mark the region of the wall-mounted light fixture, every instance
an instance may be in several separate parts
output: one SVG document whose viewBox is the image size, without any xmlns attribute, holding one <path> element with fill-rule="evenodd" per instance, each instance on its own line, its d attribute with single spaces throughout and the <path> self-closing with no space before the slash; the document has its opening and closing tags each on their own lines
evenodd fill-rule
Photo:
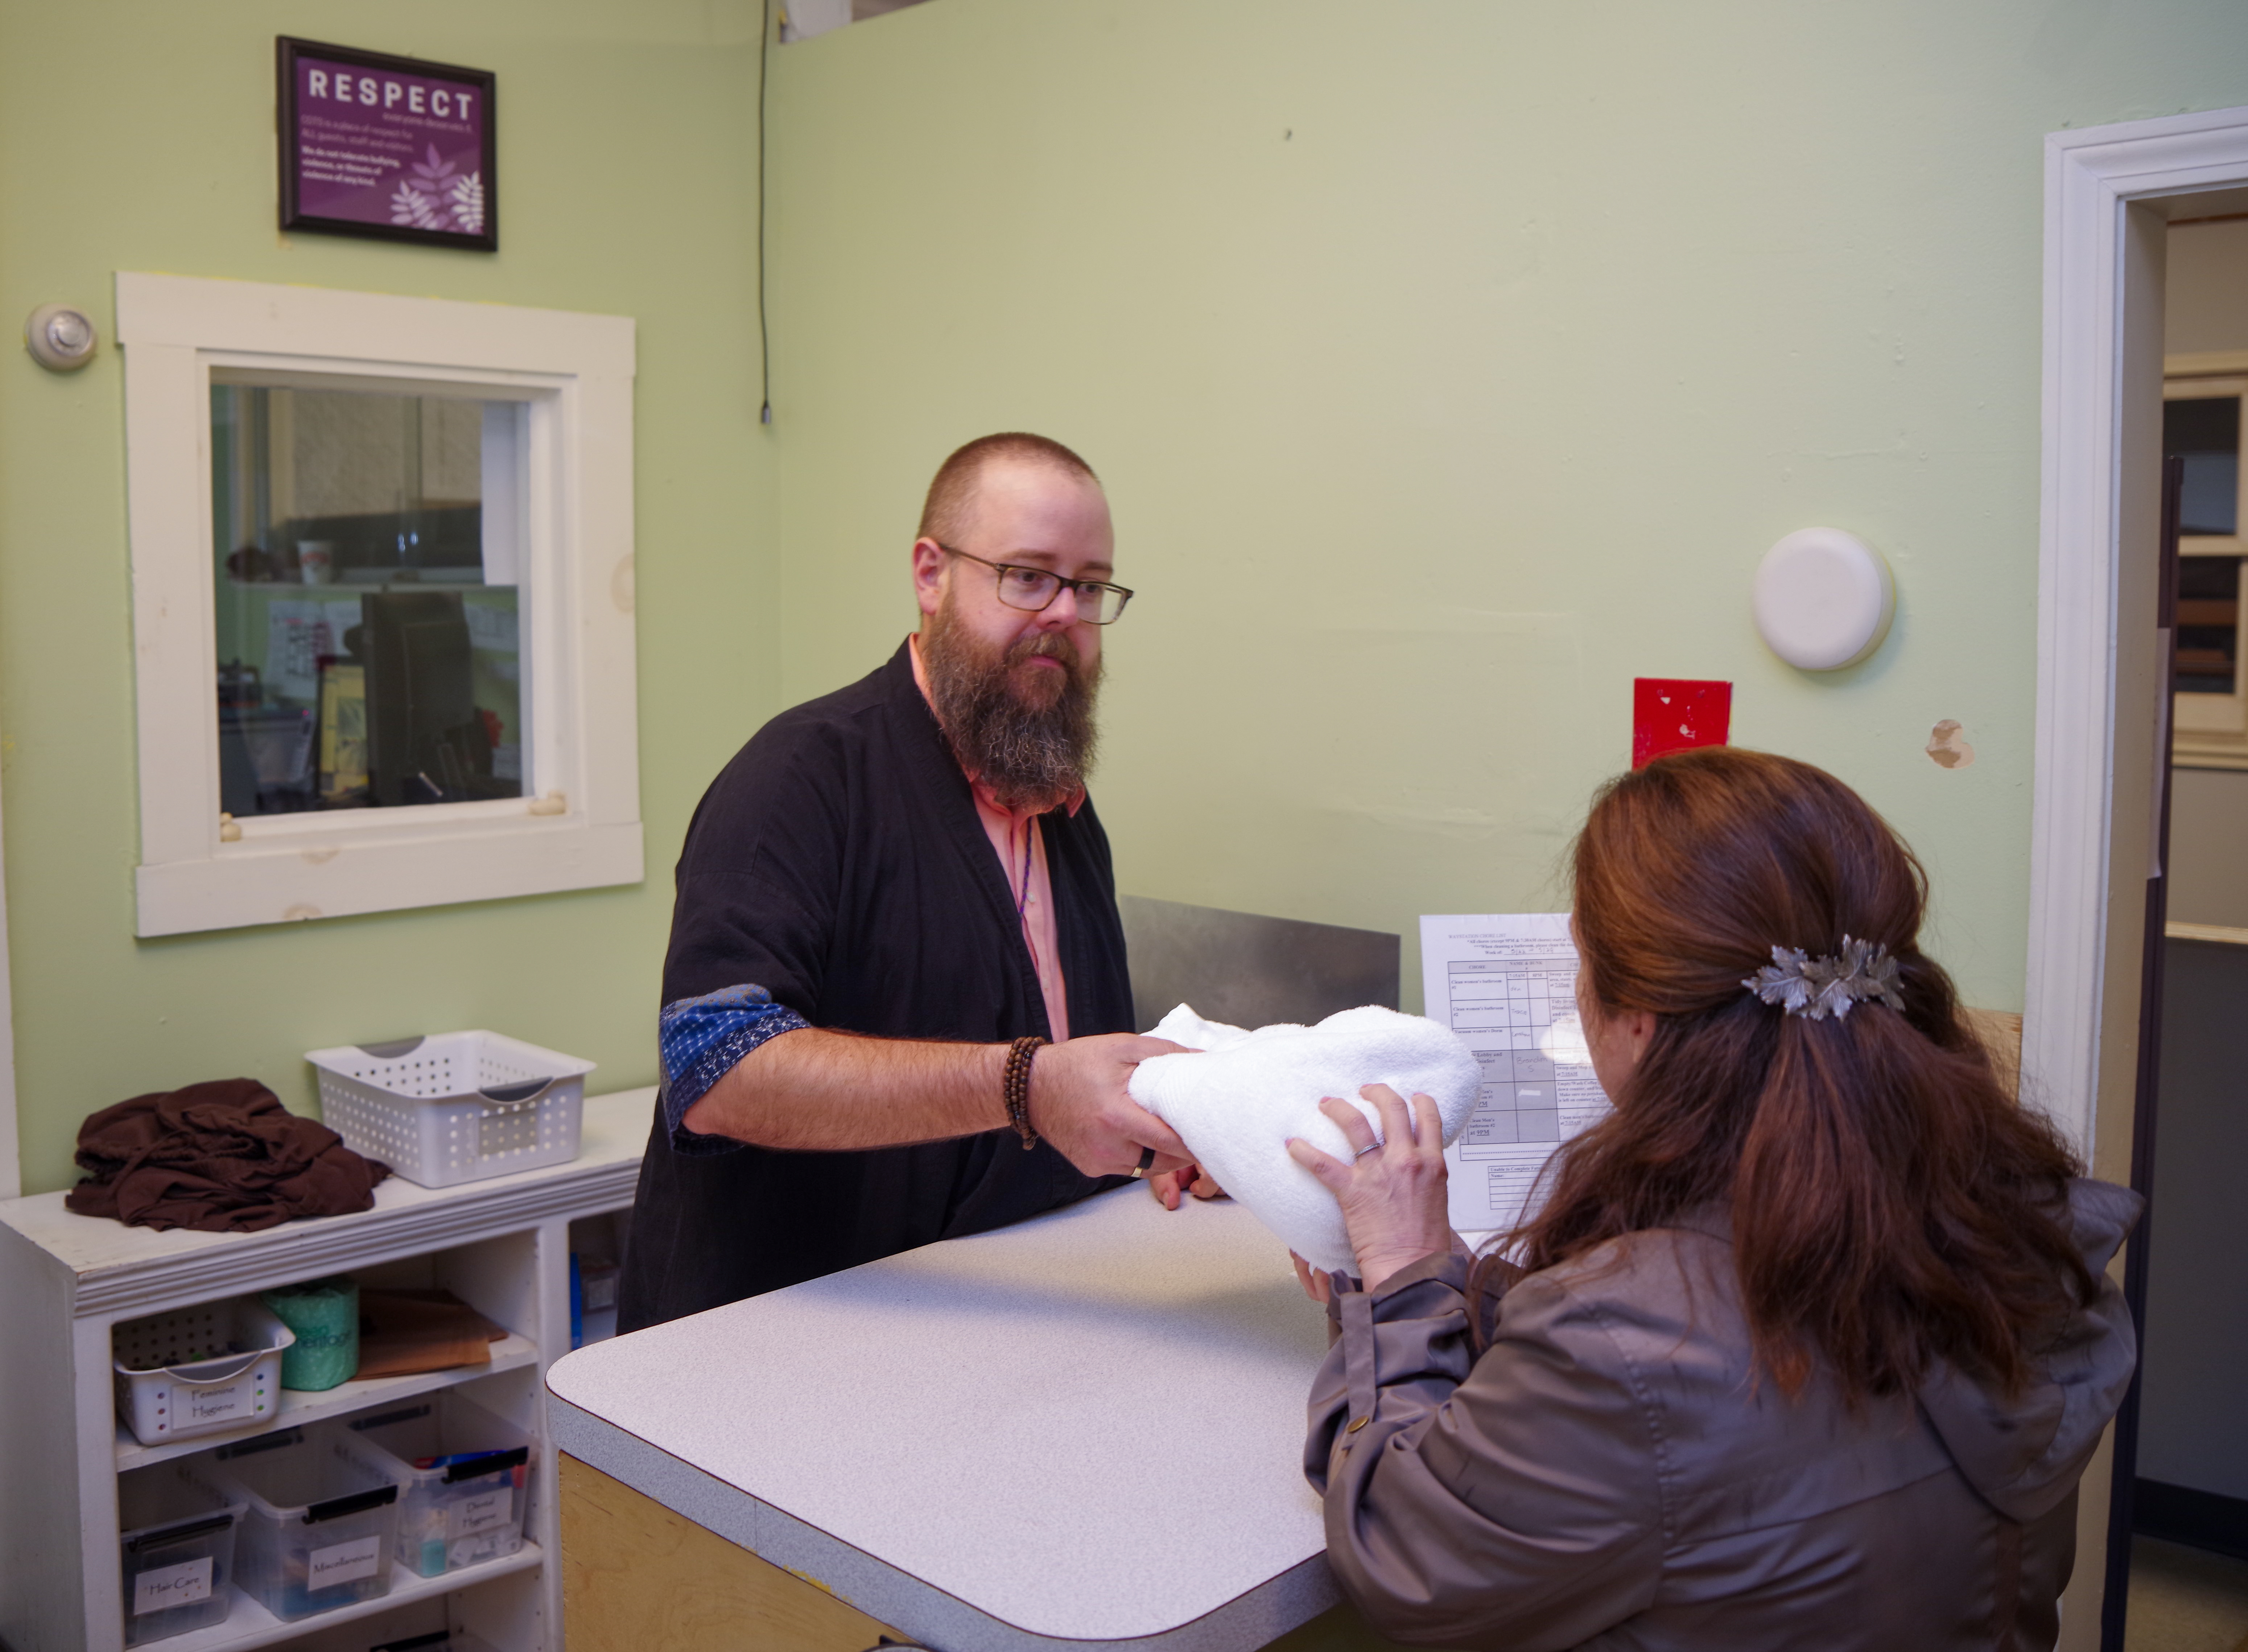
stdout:
<svg viewBox="0 0 2248 1652">
<path fill-rule="evenodd" d="M 1888 563 L 1874 548 L 1851 533 L 1833 528 L 1812 527 L 1785 535 L 1766 554 L 1754 576 L 1751 609 L 1758 630 L 1767 645 L 1785 661 L 1806 671 L 1830 671 L 1857 663 L 1872 655 L 1884 640 L 1895 612 L 1895 585 Z"/>
<path fill-rule="evenodd" d="M 94 355 L 99 338 L 93 322 L 83 312 L 64 305 L 45 305 L 32 311 L 25 324 L 24 339 L 27 350 L 42 366 L 57 372 L 73 371 L 85 366 Z"/>
</svg>

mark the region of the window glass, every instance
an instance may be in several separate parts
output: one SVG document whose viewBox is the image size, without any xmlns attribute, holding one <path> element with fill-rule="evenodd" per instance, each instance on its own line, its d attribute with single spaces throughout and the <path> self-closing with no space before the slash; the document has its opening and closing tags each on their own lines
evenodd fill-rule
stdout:
<svg viewBox="0 0 2248 1652">
<path fill-rule="evenodd" d="M 239 818 L 319 810 L 455 803 L 527 795 L 520 494 L 524 408 L 518 402 L 231 379 L 215 371 L 210 409 L 221 808 Z"/>
<path fill-rule="evenodd" d="M 2164 403 L 2164 449 L 2166 456 L 2179 456 L 2183 462 L 2180 526 L 2182 535 L 2232 535 L 2238 532 L 2238 518 L 2241 399 L 2237 395 L 2167 400 Z"/>
</svg>

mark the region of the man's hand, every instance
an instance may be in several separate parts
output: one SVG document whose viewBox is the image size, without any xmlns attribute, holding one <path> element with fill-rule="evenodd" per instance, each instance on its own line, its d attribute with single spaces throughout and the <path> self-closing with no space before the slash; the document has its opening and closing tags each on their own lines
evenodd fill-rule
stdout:
<svg viewBox="0 0 2248 1652">
<path fill-rule="evenodd" d="M 1223 1189 L 1208 1172 L 1197 1164 L 1190 1163 L 1178 1171 L 1152 1173 L 1147 1180 L 1154 1196 L 1169 1210 L 1180 1209 L 1182 1196 L 1189 1192 L 1196 1200 L 1212 1200 L 1227 1196 Z"/>
<path fill-rule="evenodd" d="M 1089 1176 L 1127 1174 L 1137 1167 L 1144 1147 L 1156 1149 L 1152 1173 L 1175 1172 L 1191 1162 L 1186 1148 L 1167 1125 L 1131 1100 L 1126 1087 L 1134 1066 L 1141 1060 L 1186 1051 L 1168 1040 L 1124 1033 L 1073 1038 L 1039 1049 L 1031 1066 L 1028 1107 L 1030 1125 L 1081 1172 Z"/>
</svg>

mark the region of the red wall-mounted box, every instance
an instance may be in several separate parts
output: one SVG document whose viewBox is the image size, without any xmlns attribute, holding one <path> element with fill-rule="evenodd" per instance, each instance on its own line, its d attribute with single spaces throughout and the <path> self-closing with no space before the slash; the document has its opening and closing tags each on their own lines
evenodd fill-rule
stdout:
<svg viewBox="0 0 2248 1652">
<path fill-rule="evenodd" d="M 1631 768 L 1637 770 L 1656 757 L 1677 751 L 1728 744 L 1731 683 L 1721 681 L 1635 678 L 1635 682 Z"/>
</svg>

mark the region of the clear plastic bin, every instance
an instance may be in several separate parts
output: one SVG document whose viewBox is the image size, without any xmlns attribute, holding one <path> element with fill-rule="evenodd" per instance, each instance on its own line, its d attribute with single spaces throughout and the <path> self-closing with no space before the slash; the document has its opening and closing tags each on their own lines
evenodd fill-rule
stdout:
<svg viewBox="0 0 2248 1652">
<path fill-rule="evenodd" d="M 429 1189 L 573 1161 L 579 1155 L 585 1078 L 597 1064 L 489 1032 L 477 1030 L 307 1052 L 318 1073 L 323 1120 L 354 1151 L 386 1164 L 405 1180 Z"/>
<path fill-rule="evenodd" d="M 222 1622 L 230 1612 L 237 1526 L 245 1507 L 193 1480 L 176 1464 L 127 1472 L 119 1481 L 125 1646 L 137 1646 Z"/>
<path fill-rule="evenodd" d="M 389 1593 L 400 1490 L 394 1482 L 360 1468 L 345 1455 L 332 1426 L 287 1429 L 220 1447 L 207 1455 L 186 1460 L 190 1470 L 221 1495 L 246 1505 L 237 1539 L 236 1585 L 281 1620 L 294 1621 Z"/>
<path fill-rule="evenodd" d="M 294 1342 L 294 1333 L 269 1310 L 251 1298 L 200 1304 L 119 1324 L 112 1333 L 117 1411 L 141 1444 L 154 1444 L 253 1423 L 270 1424 L 278 1414 L 283 1354 Z"/>
<path fill-rule="evenodd" d="M 518 1553 L 522 1546 L 531 1470 L 529 1435 L 455 1391 L 446 1391 L 413 1403 L 348 1420 L 339 1448 L 362 1471 L 387 1476 L 400 1485 L 396 1553 L 401 1565 L 423 1576 L 435 1576 Z M 449 1459 L 423 1469 L 415 1463 L 431 1458 Z"/>
</svg>

